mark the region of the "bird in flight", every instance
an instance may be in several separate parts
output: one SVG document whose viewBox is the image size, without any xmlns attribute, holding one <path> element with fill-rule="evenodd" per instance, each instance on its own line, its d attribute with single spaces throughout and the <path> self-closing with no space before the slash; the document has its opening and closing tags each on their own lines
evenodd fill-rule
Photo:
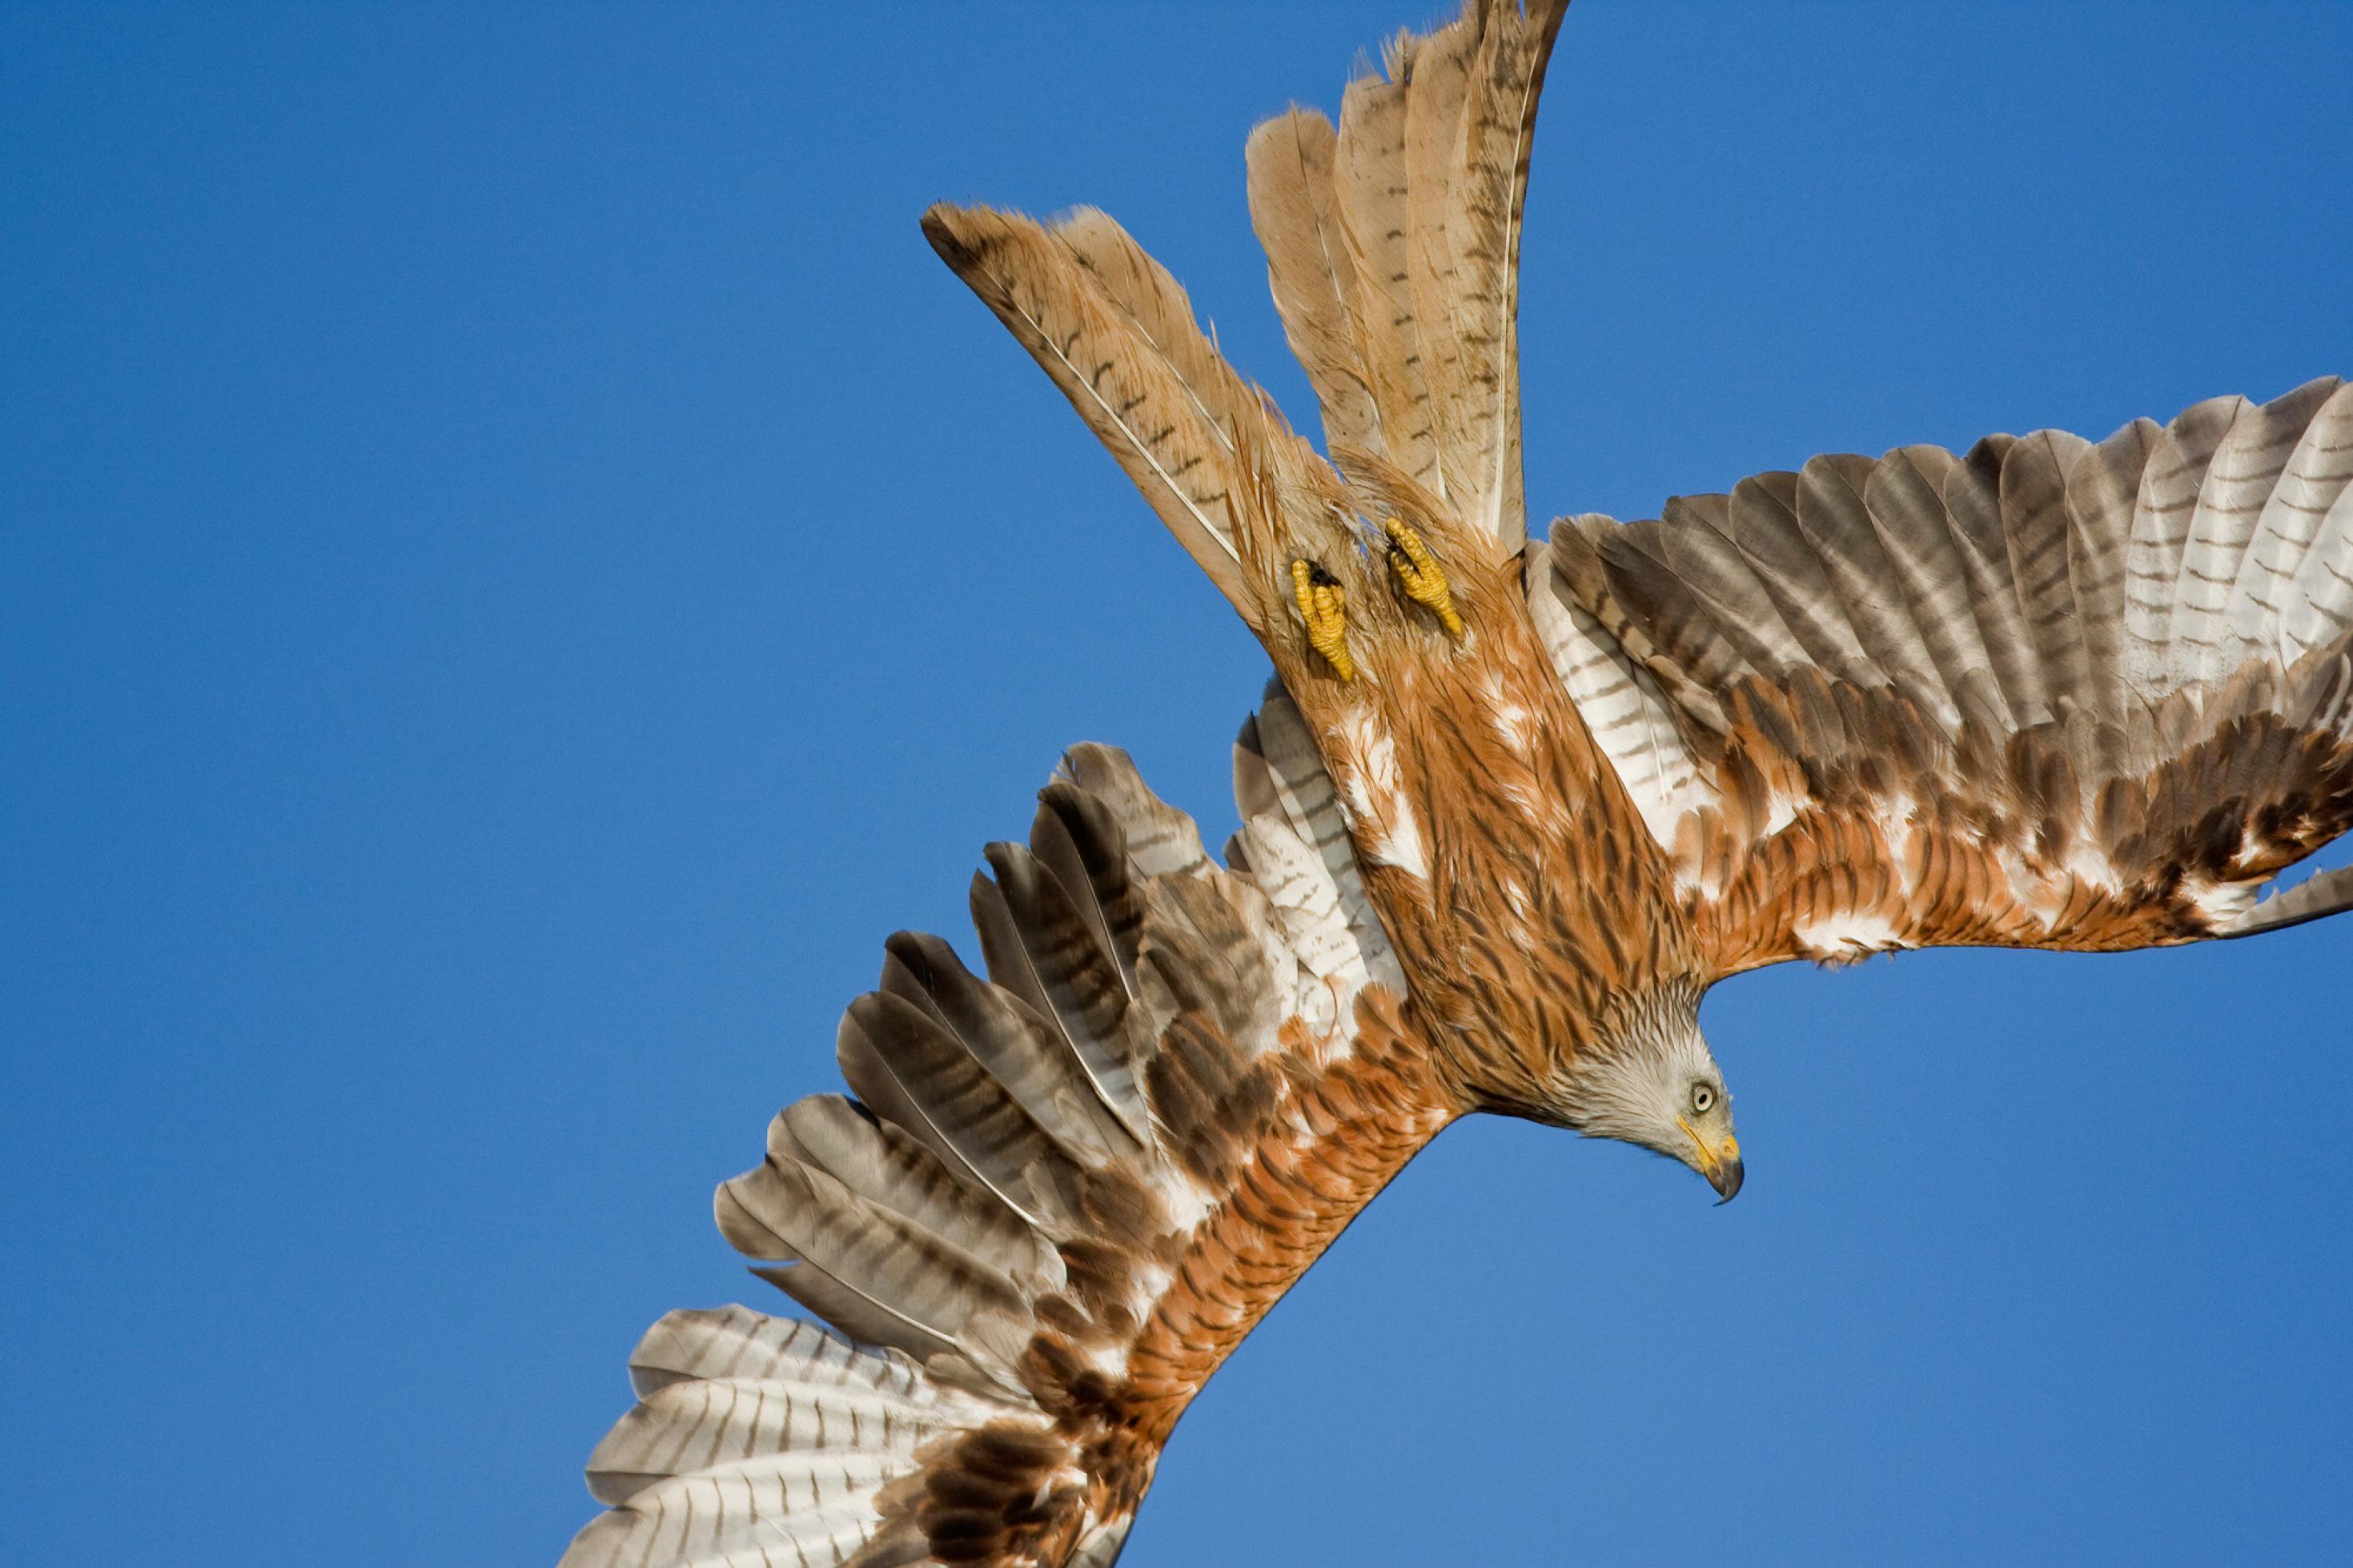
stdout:
<svg viewBox="0 0 2353 1568">
<path fill-rule="evenodd" d="M 984 974 L 932 935 L 891 937 L 878 988 L 849 1005 L 838 1040 L 848 1095 L 813 1095 L 774 1119 L 764 1161 L 718 1191 L 720 1230 L 817 1323 L 732 1307 L 665 1316 L 630 1358 L 638 1400 L 589 1460 L 601 1513 L 574 1541 L 565 1564 L 1108 1565 L 1120 1552 L 1176 1422 L 1238 1342 L 1419 1149 L 1461 1115 L 1497 1111 L 1638 1144 L 1686 1164 L 1728 1202 L 1745 1179 L 1729 1091 L 1696 1020 L 1707 987 L 1757 966 L 1955 943 L 2105 952 L 2251 935 L 2353 908 L 2353 868 L 2265 893 L 2276 875 L 2353 826 L 2353 387 L 2319 379 L 2263 405 L 2226 396 L 2093 440 L 2056 432 L 1812 459 L 1631 523 L 1572 514 L 1532 542 L 1523 500 L 1515 321 L 1520 228 L 1538 94 L 1567 0 L 1476 0 L 1449 26 L 1394 39 L 1330 120 L 1300 109 L 1260 126 L 1248 143 L 1249 202 L 1284 329 L 1321 405 L 1321 452 L 1219 355 L 1173 278 L 1100 211 L 1045 223 L 987 208 L 934 207 L 922 225 L 932 246 L 1037 361 L 1267 650 L 1275 673 L 1234 750 L 1240 829 L 1219 855 L 1108 746 L 1073 747 L 1044 789 L 1027 844 L 990 845 L 970 898 Z"/>
</svg>

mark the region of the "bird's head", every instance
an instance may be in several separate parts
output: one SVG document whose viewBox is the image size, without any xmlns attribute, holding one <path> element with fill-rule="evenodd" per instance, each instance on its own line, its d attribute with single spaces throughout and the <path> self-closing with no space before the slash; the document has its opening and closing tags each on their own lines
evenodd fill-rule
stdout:
<svg viewBox="0 0 2353 1568">
<path fill-rule="evenodd" d="M 1744 1170 L 1724 1078 L 1697 1025 L 1697 994 L 1676 986 L 1651 993 L 1620 1009 L 1607 1029 L 1564 1067 L 1554 1088 L 1558 1120 L 1586 1135 L 1630 1142 L 1683 1163 L 1703 1175 L 1726 1203 L 1741 1189 Z"/>
</svg>

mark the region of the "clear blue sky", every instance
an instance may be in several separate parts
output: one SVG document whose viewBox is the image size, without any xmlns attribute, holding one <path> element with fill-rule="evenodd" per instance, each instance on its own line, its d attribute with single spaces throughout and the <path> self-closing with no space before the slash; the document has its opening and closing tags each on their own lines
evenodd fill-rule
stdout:
<svg viewBox="0 0 2353 1568">
<path fill-rule="evenodd" d="M 1222 839 L 1229 745 L 1263 659 L 1027 360 L 922 245 L 915 216 L 934 197 L 1112 208 L 1187 282 L 1234 356 L 1313 425 L 1269 306 L 1240 194 L 1244 133 L 1295 96 L 1333 106 L 1354 51 L 1426 9 L 1368 1 L 1280 7 L 948 8 L 8 5 L 0 9 L 0 1263 L 2 1542 L 14 1563 L 546 1563 L 590 1512 L 579 1465 L 626 1401 L 625 1352 L 665 1308 L 774 1298 L 712 1231 L 709 1189 L 754 1159 L 774 1107 L 831 1083 L 834 1021 L 902 924 L 967 939 L 963 889 L 984 840 L 1018 835 L 1063 743 L 1113 740 Z M 1959 952 L 1728 983 L 1704 1014 L 1738 1096 L 1750 1182 L 1727 1209 L 1680 1168 L 1556 1132 L 1482 1119 L 1445 1135 L 1248 1342 L 1178 1430 L 1128 1563 L 2323 1561 L 2353 1530 L 2351 920 L 2248 943 L 2105 960 Z M 2057 425 L 2093 434 L 2223 391 L 2266 396 L 2353 363 L 2353 7 L 2337 5 L 1711 5 L 1584 0 L 1567 25 L 1536 157 L 1524 304 L 1530 510 L 1630 515 L 1812 454 Z"/>
</svg>

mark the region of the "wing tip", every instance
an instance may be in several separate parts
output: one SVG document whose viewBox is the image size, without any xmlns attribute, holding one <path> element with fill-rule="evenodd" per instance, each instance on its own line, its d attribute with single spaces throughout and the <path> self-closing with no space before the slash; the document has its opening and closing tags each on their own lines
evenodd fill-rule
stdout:
<svg viewBox="0 0 2353 1568">
<path fill-rule="evenodd" d="M 2235 920 L 2213 933 L 2217 939 L 2230 940 L 2288 929 L 2353 910 L 2353 865 L 2320 871 L 2293 888 L 2278 890 L 2261 900 Z"/>
</svg>

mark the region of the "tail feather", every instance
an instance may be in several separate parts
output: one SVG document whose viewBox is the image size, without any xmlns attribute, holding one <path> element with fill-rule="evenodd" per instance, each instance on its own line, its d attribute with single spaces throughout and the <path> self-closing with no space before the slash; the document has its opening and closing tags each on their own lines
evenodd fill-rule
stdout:
<svg viewBox="0 0 2353 1568">
<path fill-rule="evenodd" d="M 1181 299 L 1164 302 L 1155 316 L 1176 349 L 1165 348 L 1104 289 L 1104 277 L 1054 231 L 1024 218 L 987 209 L 939 206 L 927 211 L 922 226 L 935 250 L 982 299 L 1047 372 L 1192 557 L 1249 619 L 1255 598 L 1244 586 L 1237 548 L 1237 510 L 1247 488 L 1240 432 L 1228 422 L 1245 400 L 1225 384 L 1231 374 L 1212 353 L 1208 385 L 1187 372 L 1204 362 L 1180 330 L 1192 320 Z"/>
<path fill-rule="evenodd" d="M 1358 323 L 1364 336 L 1363 370 L 1381 413 L 1381 448 L 1389 462 L 1430 493 L 1443 493 L 1440 455 L 1429 381 L 1420 350 L 1411 278 L 1416 239 L 1410 226 L 1394 221 L 1390 214 L 1408 185 L 1406 153 L 1408 86 L 1392 64 L 1390 75 L 1366 74 L 1349 83 L 1343 100 L 1335 159 L 1342 225 L 1361 290 Z"/>
<path fill-rule="evenodd" d="M 1177 540 L 1263 642 L 1290 647 L 1283 632 L 1294 613 L 1290 563 L 1303 555 L 1324 558 L 1345 578 L 1364 576 L 1353 506 L 1337 476 L 1286 426 L 1265 395 L 1241 380 L 1196 324 L 1182 291 L 1110 218 L 1088 210 L 1052 226 L 987 208 L 937 205 L 925 214 L 923 229 L 937 251 L 1045 370 Z"/>
<path fill-rule="evenodd" d="M 1249 205 L 1254 228 L 1270 259 L 1269 283 L 1293 353 L 1303 368 L 1321 406 L 1328 450 L 1342 444 L 1386 451 L 1383 415 L 1366 351 L 1364 316 L 1377 304 L 1363 298 L 1360 269 L 1341 222 L 1335 168 L 1337 133 L 1321 113 L 1296 109 L 1256 127 L 1246 146 Z"/>
<path fill-rule="evenodd" d="M 1172 275 L 1106 213 L 1092 207 L 1078 207 L 1051 226 L 1051 231 L 1086 268 L 1093 282 L 1175 374 L 1199 418 L 1229 433 L 1244 429 L 1262 415 L 1262 397 L 1237 374 L 1197 321 L 1186 292 Z"/>
<path fill-rule="evenodd" d="M 1337 131 L 1322 115 L 1296 109 L 1261 126 L 1250 141 L 1249 192 L 1252 221 L 1269 258 L 1271 285 L 1289 338 L 1320 400 L 1329 447 L 1357 447 L 1409 476 L 1507 558 L 1527 543 L 1521 458 L 1516 328 L 1518 258 L 1534 118 L 1566 0 L 1538 0 L 1524 12 L 1514 0 L 1473 0 L 1455 21 L 1424 37 L 1402 35 L 1385 51 L 1385 77 L 1365 77 L 1347 89 Z"/>
</svg>

